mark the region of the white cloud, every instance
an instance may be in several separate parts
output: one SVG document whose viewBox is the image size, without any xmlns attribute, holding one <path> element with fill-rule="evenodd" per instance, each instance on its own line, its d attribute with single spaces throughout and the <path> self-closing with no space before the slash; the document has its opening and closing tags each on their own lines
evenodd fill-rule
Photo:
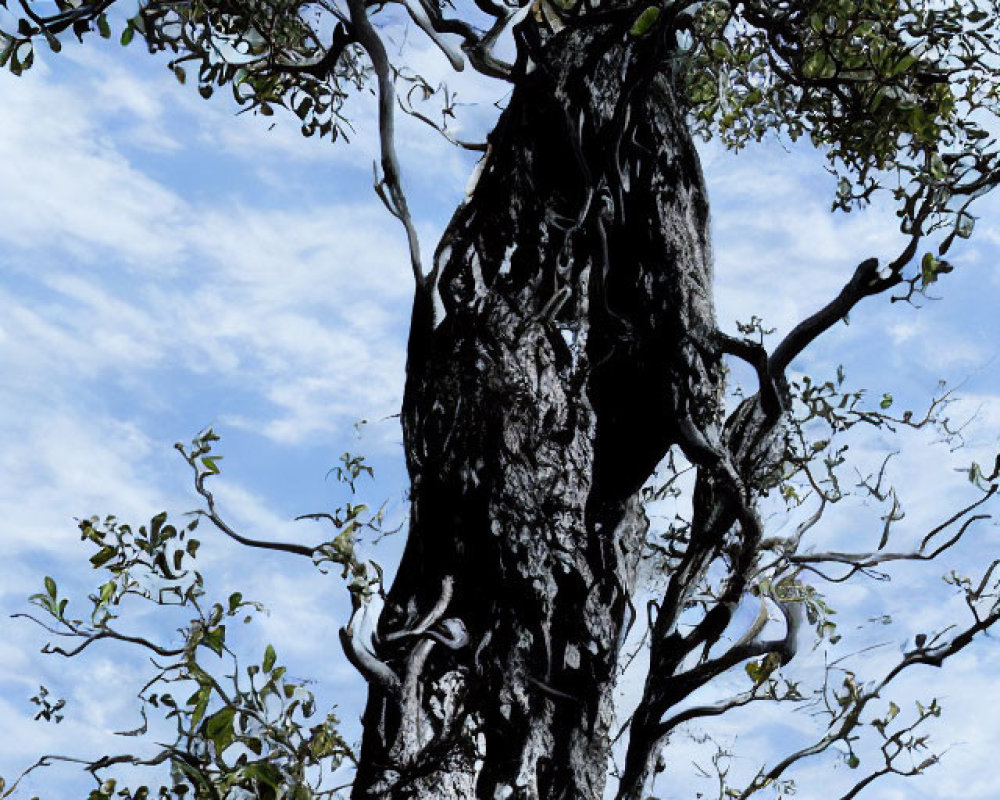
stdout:
<svg viewBox="0 0 1000 800">
<path fill-rule="evenodd" d="M 40 241 L 47 242 L 63 260 L 93 262 L 101 248 L 111 248 L 126 264 L 168 263 L 180 255 L 170 232 L 180 205 L 176 196 L 129 163 L 100 129 L 93 106 L 71 88 L 46 82 L 44 72 L 16 81 L 5 75 L 4 90 L 5 115 L 19 122 L 0 128 L 0 149 L 5 153 L 4 176 L 5 191 L 0 196 L 0 239 L 9 248 L 30 248 Z M 48 264 L 59 263 L 55 253 L 47 258 Z"/>
<path fill-rule="evenodd" d="M 5 414 L 0 423 L 0 533 L 7 558 L 2 594 L 5 612 L 21 610 L 46 573 L 58 577 L 60 588 L 78 599 L 93 589 L 73 516 L 111 512 L 139 524 L 161 509 L 183 510 L 194 506 L 180 463 L 168 446 L 176 434 L 152 427 L 165 418 L 184 426 L 215 416 L 240 416 L 254 441 L 306 442 L 317 454 L 294 460 L 297 470 L 316 470 L 317 485 L 358 413 L 376 415 L 394 412 L 402 389 L 403 341 L 412 282 L 398 228 L 366 193 L 363 203 L 349 202 L 335 189 L 323 200 L 277 211 L 264 191 L 234 204 L 230 187 L 205 185 L 203 194 L 191 194 L 169 176 L 176 162 L 168 144 L 184 126 L 233 121 L 205 104 L 177 103 L 172 89 L 103 57 L 79 59 L 92 73 L 55 83 L 43 68 L 19 82 L 2 75 L 6 120 L 0 139 L 10 166 L 4 183 L 20 190 L 0 194 L 0 241 L 5 245 L 0 395 Z M 138 676 L 122 662 L 93 661 L 91 674 L 35 656 L 40 640 L 30 624 L 5 623 L 6 648 L 0 655 L 8 739 L 20 743 L 0 755 L 0 771 L 6 779 L 40 752 L 77 752 L 80 740 L 104 752 L 123 745 L 107 738 L 109 730 L 132 727 L 135 709 L 119 689 Z M 274 554 L 241 553 L 207 531 L 199 560 L 215 585 L 275 595 L 273 621 L 249 627 L 251 650 L 268 637 L 300 662 L 299 672 L 325 681 L 321 694 L 357 692 L 357 679 L 330 649 L 347 604 L 341 585 L 304 562 L 305 578 L 274 577 Z M 281 526 L 293 537 L 304 533 L 255 492 L 228 476 L 217 491 L 240 524 L 265 539 Z M 73 691 L 69 708 L 87 721 L 43 729 L 30 720 L 37 681 Z M 324 625 L 322 636 L 304 640 L 286 621 L 294 617 Z M 32 783 L 40 790 L 80 785 L 49 770 Z M 109 704 L 96 678 L 113 678 L 115 703 Z M 109 120 L 131 117 L 114 136 L 107 133 Z M 301 500 L 294 487 L 285 486 L 286 506 Z M 305 183 L 311 165 L 292 178 Z M 86 88 L 101 85 L 96 102 Z M 147 135 L 162 126 L 164 140 Z M 324 505 L 318 496 L 305 509 Z"/>
<path fill-rule="evenodd" d="M 400 340 L 407 320 L 411 280 L 399 229 L 374 203 L 312 206 L 293 210 L 267 210 L 245 204 L 221 208 L 187 200 L 138 171 L 112 143 L 91 144 L 100 119 L 66 89 L 15 84 L 15 113 L 26 123 L 4 127 L 10 159 L 24 174 L 39 173 L 28 196 L 3 195 L 0 235 L 18 246 L 8 258 L 14 273 L 23 277 L 6 296 L 4 330 L 18 330 L 0 344 L 29 380 L 65 383 L 109 374 L 133 383 L 142 371 L 169 365 L 252 387 L 274 403 L 278 416 L 251 424 L 283 441 L 300 441 L 318 431 L 336 431 L 338 414 L 390 413 L 401 391 L 402 355 Z M 84 269 L 47 266 L 36 274 L 31 262 L 71 262 L 86 252 Z M 57 102 L 65 112 L 52 127 L 44 110 Z M 324 378 L 310 375 L 321 364 Z"/>
</svg>

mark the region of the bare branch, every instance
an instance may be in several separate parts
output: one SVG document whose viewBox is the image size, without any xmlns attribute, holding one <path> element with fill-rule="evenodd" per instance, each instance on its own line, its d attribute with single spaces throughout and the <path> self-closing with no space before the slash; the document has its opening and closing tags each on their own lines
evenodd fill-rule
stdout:
<svg viewBox="0 0 1000 800">
<path fill-rule="evenodd" d="M 185 652 L 184 648 L 164 648 L 142 637 L 132 636 L 120 633 L 108 628 L 103 628 L 98 631 L 91 633 L 80 632 L 76 634 L 85 640 L 76 647 L 67 651 L 60 647 L 53 647 L 47 643 L 42 649 L 42 653 L 54 653 L 68 658 L 77 655 L 98 640 L 109 639 L 137 645 L 149 650 L 162 657 L 175 657 L 181 655 Z"/>
<path fill-rule="evenodd" d="M 246 537 L 235 531 L 217 512 L 213 493 L 206 487 L 206 481 L 214 472 L 202 469 L 198 465 L 196 457 L 185 450 L 184 446 L 179 443 L 174 446 L 182 455 L 192 468 L 195 478 L 195 488 L 198 494 L 205 500 L 206 508 L 193 512 L 201 516 L 207 518 L 219 531 L 240 544 L 250 547 L 285 552 L 312 558 L 321 546 L 312 547 L 298 544 L 257 540 Z"/>
<path fill-rule="evenodd" d="M 349 661 L 358 671 L 367 680 L 381 686 L 391 695 L 397 698 L 400 694 L 401 684 L 399 678 L 393 670 L 369 651 L 355 642 L 353 633 L 346 628 L 341 628 L 339 632 L 340 641 L 344 652 Z"/>
<path fill-rule="evenodd" d="M 993 484 L 983 497 L 965 507 L 931 530 L 922 540 L 918 548 L 909 552 L 887 552 L 875 551 L 863 553 L 853 553 L 832 551 L 821 553 L 791 554 L 786 557 L 789 563 L 804 565 L 832 562 L 848 566 L 850 570 L 845 576 L 838 578 L 835 582 L 841 582 L 857 572 L 872 568 L 881 564 L 894 561 L 915 560 L 927 561 L 932 560 L 961 540 L 969 527 L 978 520 L 991 519 L 991 515 L 981 514 L 974 515 L 966 519 L 955 534 L 928 552 L 927 548 L 938 534 L 950 527 L 971 511 L 985 503 L 996 494 L 998 487 Z"/>
<path fill-rule="evenodd" d="M 392 71 L 383 41 L 372 25 L 363 0 L 347 0 L 351 19 L 358 41 L 368 54 L 374 69 L 378 85 L 379 135 L 381 154 L 382 179 L 376 178 L 375 188 L 386 207 L 403 225 L 406 233 L 412 270 L 417 289 L 425 289 L 426 281 L 421 263 L 419 239 L 409 209 L 401 181 L 400 170 L 395 148 L 395 125 L 394 121 L 395 93 L 392 77 Z"/>
</svg>

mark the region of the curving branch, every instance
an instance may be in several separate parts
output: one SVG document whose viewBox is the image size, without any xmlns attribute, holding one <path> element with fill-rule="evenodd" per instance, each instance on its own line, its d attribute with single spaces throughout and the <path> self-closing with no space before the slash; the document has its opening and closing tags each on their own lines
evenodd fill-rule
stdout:
<svg viewBox="0 0 1000 800">
<path fill-rule="evenodd" d="M 878 259 L 869 258 L 858 265 L 852 277 L 834 300 L 796 326 L 775 349 L 769 361 L 768 369 L 773 378 L 782 375 L 789 364 L 819 336 L 847 315 L 860 300 L 899 283 L 898 276 L 894 275 L 884 279 L 879 276 Z"/>
<path fill-rule="evenodd" d="M 777 655 L 780 665 L 787 665 L 797 653 L 797 640 L 804 614 L 801 601 L 779 602 L 785 621 L 785 635 L 778 639 L 760 640 L 756 638 L 763 626 L 756 630 L 756 623 L 734 646 L 718 657 L 704 661 L 686 672 L 680 673 L 672 679 L 684 687 L 683 697 L 690 696 L 693 692 L 736 665 L 748 660 L 771 654 Z M 677 725 L 696 716 L 704 716 L 693 709 L 688 709 L 661 723 L 655 729 L 657 737 L 664 736 Z M 666 707 L 659 714 L 665 713 Z"/>
<path fill-rule="evenodd" d="M 348 660 L 363 677 L 369 682 L 380 686 L 391 696 L 398 698 L 400 694 L 401 683 L 398 676 L 391 668 L 363 646 L 359 646 L 355 641 L 353 633 L 347 626 L 340 629 L 339 636 L 342 648 Z"/>
<path fill-rule="evenodd" d="M 323 545 L 309 546 L 299 544 L 257 540 L 241 535 L 230 526 L 217 512 L 213 493 L 206 486 L 207 479 L 217 471 L 201 469 L 198 465 L 196 452 L 188 453 L 182 444 L 178 443 L 174 445 L 193 470 L 196 492 L 202 497 L 207 507 L 193 512 L 199 516 L 206 518 L 223 534 L 244 546 L 290 553 L 311 558 L 321 549 Z"/>
<path fill-rule="evenodd" d="M 95 641 L 106 638 L 119 639 L 140 645 L 154 651 L 159 655 L 166 657 L 183 654 L 183 649 L 173 650 L 166 650 L 144 639 L 139 639 L 118 634 L 105 627 L 97 631 L 88 632 L 79 629 L 74 623 L 64 619 L 59 619 L 69 630 L 61 630 L 54 628 L 29 613 L 18 612 L 10 615 L 10 619 L 27 619 L 49 633 L 66 638 L 85 639 L 83 643 L 73 649 L 68 651 L 60 647 L 54 647 L 48 642 L 42 647 L 41 652 L 62 655 L 66 657 L 74 656 L 88 647 Z"/>
<path fill-rule="evenodd" d="M 424 669 L 428 658 L 436 643 L 454 651 L 465 647 L 469 641 L 467 630 L 463 622 L 457 617 L 443 618 L 453 597 L 454 579 L 450 574 L 442 579 L 441 593 L 435 604 L 413 628 L 390 632 L 377 639 L 373 634 L 373 642 L 377 645 L 396 643 L 411 639 L 417 640 L 405 655 L 405 667 L 401 675 L 372 652 L 355 641 L 353 626 L 354 614 L 348 625 L 339 631 L 341 644 L 349 661 L 369 683 L 379 686 L 396 703 L 401 719 L 390 752 L 395 764 L 413 764 L 429 743 L 424 736 L 429 724 L 423 706 L 423 689 Z"/>
<path fill-rule="evenodd" d="M 401 0 L 411 18 L 447 58 L 454 70 L 462 71 L 465 67 L 461 56 L 443 36 L 454 35 L 461 38 L 461 49 L 475 70 L 485 76 L 511 82 L 514 66 L 498 58 L 493 52 L 499 38 L 527 12 L 528 4 L 512 8 L 486 0 L 476 0 L 481 11 L 493 17 L 495 21 L 484 34 L 462 19 L 445 17 L 442 12 L 442 5 L 432 0 Z"/>
<path fill-rule="evenodd" d="M 300 74 L 307 74 L 321 80 L 325 79 L 331 75 L 347 47 L 356 40 L 351 30 L 341 20 L 334 28 L 332 40 L 321 57 L 315 60 L 306 62 L 290 62 L 282 60 L 275 63 L 275 70 L 289 75 Z"/>
<path fill-rule="evenodd" d="M 419 240 L 402 185 L 400 169 L 395 147 L 395 93 L 391 66 L 382 40 L 372 24 L 363 0 L 347 0 L 351 22 L 358 42 L 365 50 L 371 60 L 377 81 L 379 132 L 381 155 L 382 178 L 375 177 L 375 190 L 389 212 L 401 222 L 405 229 L 413 275 L 418 290 L 426 289 L 426 279 L 422 269 Z"/>
<path fill-rule="evenodd" d="M 104 639 L 110 639 L 140 646 L 162 657 L 176 657 L 184 654 L 186 648 L 165 648 L 150 641 L 143 637 L 133 636 L 120 633 L 106 627 L 96 632 L 90 633 L 80 631 L 73 635 L 84 638 L 83 642 L 76 647 L 69 650 L 47 644 L 43 646 L 41 653 L 52 653 L 69 658 L 78 654 L 95 642 Z M 28 616 L 20 614 L 15 614 L 11 617 Z"/>
<path fill-rule="evenodd" d="M 852 277 L 834 300 L 796 326 L 775 349 L 770 359 L 768 368 L 772 377 L 777 379 L 795 358 L 819 336 L 849 314 L 856 304 L 866 297 L 881 293 L 903 282 L 902 271 L 915 255 L 923 234 L 923 226 L 933 209 L 929 201 L 925 199 L 915 217 L 910 238 L 903 251 L 891 262 L 880 270 L 878 258 L 869 258 L 858 264 Z"/>
<path fill-rule="evenodd" d="M 458 139 L 443 125 L 437 123 L 429 117 L 414 108 L 408 96 L 405 102 L 401 95 L 397 99 L 400 110 L 435 130 L 451 144 L 462 149 L 486 153 L 488 146 L 487 142 L 470 142 Z"/>
<path fill-rule="evenodd" d="M 993 484 L 984 496 L 960 510 L 938 525 L 925 535 L 916 550 L 905 552 L 885 552 L 877 551 L 854 553 L 833 551 L 820 553 L 788 554 L 787 561 L 792 564 L 806 566 L 823 563 L 836 563 L 849 567 L 849 571 L 841 577 L 833 578 L 815 569 L 813 571 L 832 582 L 843 582 L 856 573 L 893 561 L 931 561 L 960 541 L 971 525 L 978 521 L 992 518 L 987 514 L 977 514 L 967 518 L 952 536 L 932 549 L 928 549 L 937 536 L 974 510 L 989 501 L 998 492 L 998 486 Z"/>
<path fill-rule="evenodd" d="M 428 37 L 447 59 L 454 70 L 459 73 L 464 70 L 465 64 L 461 54 L 442 36 L 438 28 L 443 21 L 437 3 L 433 4 L 419 0 L 403 0 L 403 4 L 412 20 Z M 460 28 L 473 43 L 478 43 L 478 38 L 472 31 L 470 26 L 463 22 L 455 21 L 459 24 Z"/>
<path fill-rule="evenodd" d="M 170 748 L 166 748 L 150 758 L 143 758 L 130 754 L 107 756 L 94 760 L 55 754 L 49 754 L 41 756 L 30 766 L 24 770 L 10 786 L 4 787 L 0 784 L 0 798 L 7 798 L 14 794 L 22 781 L 35 770 L 50 766 L 55 762 L 82 765 L 84 769 L 97 779 L 97 772 L 112 766 L 121 765 L 153 767 L 158 766 L 171 759 L 181 756 L 180 752 Z"/>
<path fill-rule="evenodd" d="M 776 384 L 776 375 L 771 370 L 771 363 L 766 350 L 762 345 L 748 339 L 737 339 L 721 332 L 716 332 L 717 337 L 723 352 L 738 357 L 754 368 L 757 374 L 762 407 L 769 420 L 776 420 L 785 410 L 785 405 Z"/>
</svg>

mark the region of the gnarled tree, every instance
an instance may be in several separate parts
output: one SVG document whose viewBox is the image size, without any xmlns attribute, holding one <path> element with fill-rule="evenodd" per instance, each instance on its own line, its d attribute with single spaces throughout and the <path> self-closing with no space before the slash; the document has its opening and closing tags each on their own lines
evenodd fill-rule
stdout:
<svg viewBox="0 0 1000 800">
<path fill-rule="evenodd" d="M 141 38 L 151 51 L 171 51 L 174 72 L 194 68 L 202 95 L 229 86 L 239 104 L 267 115 L 284 105 L 300 117 L 305 134 L 339 135 L 347 93 L 370 85 L 378 105 L 381 157 L 375 190 L 405 228 L 415 283 L 402 420 L 412 504 L 406 549 L 371 641 L 362 641 L 353 618 L 342 630 L 342 647 L 370 686 L 353 798 L 525 798 L 595 800 L 606 794 L 622 643 L 636 616 L 637 569 L 648 543 L 643 488 L 671 453 L 696 468 L 691 518 L 661 550 L 665 581 L 649 618 L 649 667 L 616 786 L 619 800 L 647 798 L 660 746 L 677 725 L 759 699 L 780 699 L 774 671 L 794 657 L 802 620 L 823 606 L 803 577 L 833 562 L 853 575 L 892 560 L 933 558 L 958 540 L 996 489 L 997 472 L 977 475 L 984 497 L 955 511 L 912 552 L 887 552 L 888 532 L 870 553 L 805 553 L 800 539 L 837 495 L 836 482 L 814 472 L 829 439 L 814 448 L 806 424 L 821 419 L 835 434 L 857 424 L 922 426 L 927 421 L 863 409 L 837 386 L 793 383 L 786 372 L 794 358 L 868 296 L 910 300 L 952 267 L 943 258 L 954 239 L 972 234 L 970 204 L 997 184 L 1000 149 L 990 127 L 997 108 L 998 4 L 989 0 L 866 0 L 613 2 L 480 0 L 464 11 L 436 0 L 313 2 L 274 0 L 149 0 L 122 24 L 122 44 Z M 840 178 L 834 206 L 847 211 L 886 191 L 897 203 L 904 246 L 846 269 L 844 289 L 768 352 L 759 339 L 724 336 L 715 324 L 708 202 L 694 139 L 717 134 L 733 150 L 769 134 L 810 138 Z M 486 144 L 455 143 L 484 151 L 468 199 L 455 213 L 429 263 L 423 261 L 395 153 L 394 114 L 407 111 L 434 125 L 400 85 L 435 91 L 390 61 L 383 37 L 404 13 L 461 69 L 465 64 L 512 89 Z M 915 663 L 940 663 L 1000 618 L 991 590 L 992 567 L 981 582 L 964 582 L 973 622 L 915 645 L 880 683 L 846 689 L 825 738 L 761 773 L 740 798 L 779 780 L 790 765 L 837 742 L 847 746 L 865 707 L 897 674 Z M 38 42 L 58 49 L 64 36 L 110 35 L 113 0 L 58 0 L 55 14 L 20 0 L 7 33 L 0 35 L 0 64 L 19 74 L 30 66 Z M 189 458 L 212 523 L 245 543 L 338 560 L 354 573 L 355 614 L 381 585 L 344 549 L 246 542 L 218 517 L 203 481 L 216 471 L 201 440 Z M 790 538 L 768 537 L 756 506 L 761 498 L 799 477 L 811 484 L 819 511 Z M 165 756 L 210 785 L 235 786 L 215 757 L 239 739 L 232 712 L 208 730 L 196 726 L 219 752 L 186 760 L 174 750 Z M 753 689 L 716 706 L 692 706 L 684 701 L 725 671 L 743 665 Z M 758 388 L 727 414 L 725 356 L 748 362 L 757 375 Z M 745 602 L 759 602 L 761 613 L 749 630 L 732 631 L 734 612 Z M 887 737 L 884 774 L 906 771 L 894 762 L 906 738 Z M 285 790 L 248 773 L 242 776 L 263 797 Z M 783 619 L 783 634 L 764 637 L 769 608 Z M 73 635 L 103 639 L 99 626 Z"/>
</svg>

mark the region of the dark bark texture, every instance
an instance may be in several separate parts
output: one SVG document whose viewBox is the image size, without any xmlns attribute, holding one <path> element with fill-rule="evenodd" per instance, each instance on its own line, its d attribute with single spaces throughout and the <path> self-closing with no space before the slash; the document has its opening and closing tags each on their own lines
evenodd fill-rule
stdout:
<svg viewBox="0 0 1000 800">
<path fill-rule="evenodd" d="M 634 38 L 621 18 L 562 30 L 543 43 L 523 25 L 517 86 L 492 135 L 479 181 L 448 227 L 436 252 L 438 302 L 425 293 L 415 299 L 403 416 L 412 506 L 408 541 L 370 652 L 355 642 L 353 658 L 369 678 L 370 690 L 355 798 L 522 798 L 596 800 L 605 792 L 619 648 L 635 611 L 630 602 L 648 524 L 639 501 L 639 490 L 672 445 L 682 442 L 692 429 L 717 437 L 722 374 L 714 333 L 707 204 L 699 162 L 669 77 L 653 68 L 664 60 L 657 43 Z"/>
</svg>

